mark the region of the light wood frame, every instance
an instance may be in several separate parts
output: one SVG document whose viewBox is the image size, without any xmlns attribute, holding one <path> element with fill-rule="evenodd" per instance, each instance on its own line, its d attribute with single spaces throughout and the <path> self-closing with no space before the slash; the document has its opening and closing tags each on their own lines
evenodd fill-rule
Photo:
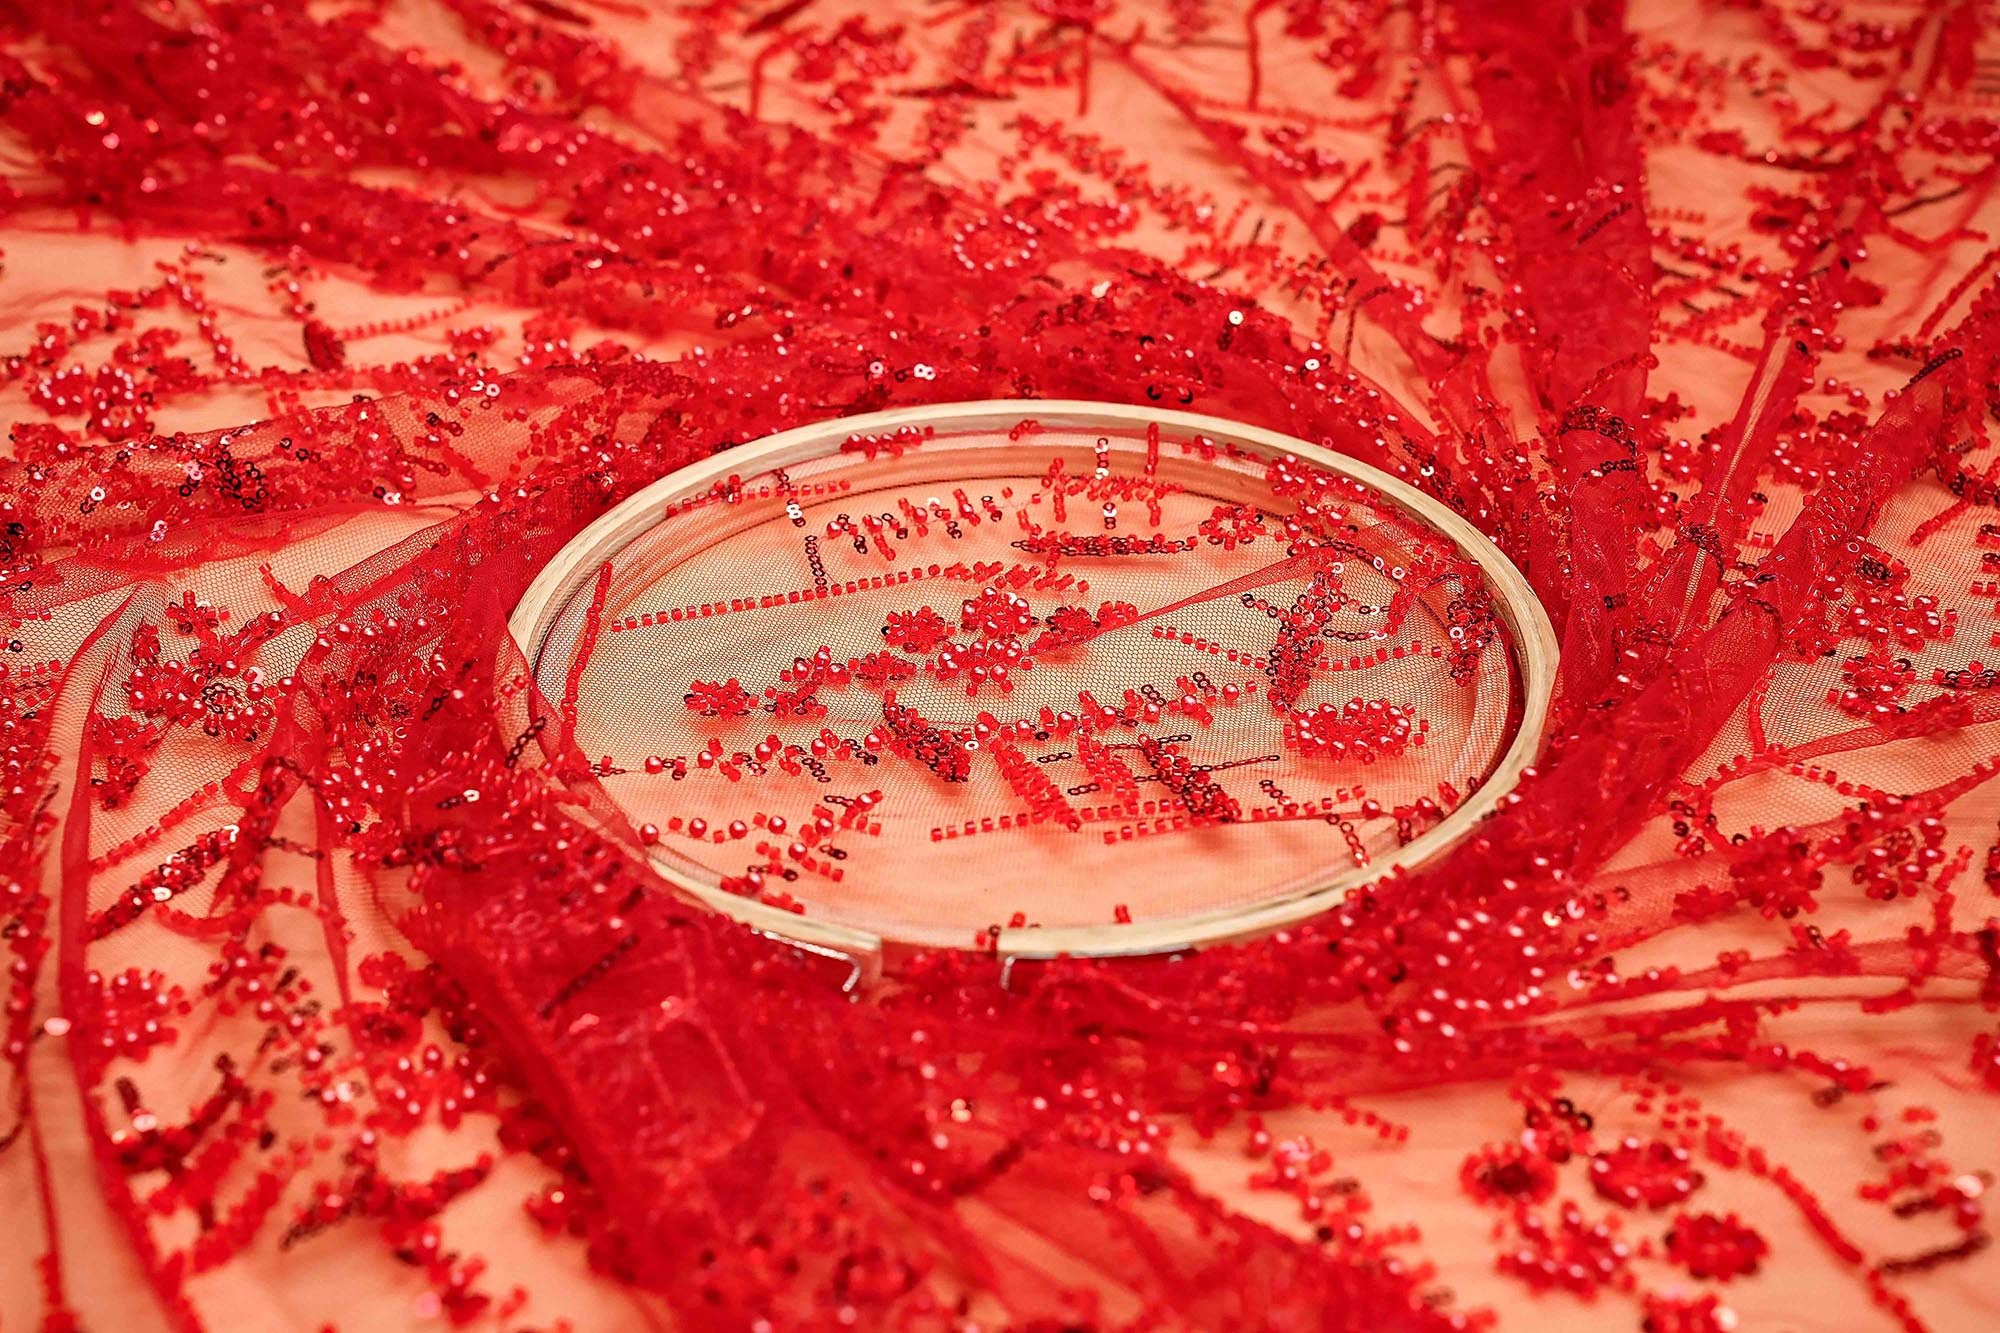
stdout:
<svg viewBox="0 0 2000 1333">
<path fill-rule="evenodd" d="M 1360 481 L 1389 503 L 1445 536 L 1488 577 L 1522 673 L 1519 729 L 1486 781 L 1431 830 L 1365 866 L 1335 872 L 1313 889 L 1246 907 L 1125 924 L 1032 928 L 1002 933 L 992 952 L 1007 962 L 1067 955 L 1114 956 L 1166 954 L 1268 933 L 1332 908 L 1354 889 L 1396 871 L 1413 869 L 1455 843 L 1497 806 L 1538 750 L 1553 690 L 1557 647 L 1552 624 L 1520 571 L 1472 524 L 1437 500 L 1370 465 L 1283 434 L 1202 414 L 1078 400 L 993 400 L 922 406 L 827 420 L 725 451 L 643 488 L 593 522 L 556 555 L 526 590 L 510 622 L 514 639 L 536 664 L 546 635 L 565 604 L 605 561 L 658 522 L 663 505 L 708 491 L 732 474 L 746 477 L 831 454 L 853 435 L 889 433 L 903 427 L 932 427 L 939 437 L 1008 429 L 1030 418 L 1046 429 L 1140 433 L 1152 424 L 1266 457 L 1290 456 L 1330 473 Z M 652 866 L 663 878 L 707 905 L 767 935 L 851 964 L 850 987 L 880 975 L 886 956 L 917 947 L 867 931 L 781 910 L 701 882 L 657 856 Z"/>
</svg>

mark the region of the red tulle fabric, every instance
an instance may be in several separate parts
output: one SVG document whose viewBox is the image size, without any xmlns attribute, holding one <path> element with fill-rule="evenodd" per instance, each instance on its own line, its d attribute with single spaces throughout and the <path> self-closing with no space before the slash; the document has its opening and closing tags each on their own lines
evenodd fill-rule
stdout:
<svg viewBox="0 0 2000 1333">
<path fill-rule="evenodd" d="M 2000 1165 L 1999 733 L 2000 413 L 2000 19 L 1991 3 L 1836 0 L 949 0 L 920 4 L 627 0 L 6 0 L 0 10 L 0 379 L 10 431 L 0 489 L 5 774 L 0 946 L 8 962 L 0 1104 L 0 1329 L 670 1329 L 1986 1329 L 2000 1319 L 2000 1279 L 1982 1199 Z M 999 964 L 975 948 L 919 954 L 876 986 L 690 903 L 647 869 L 642 836 L 563 729 L 519 730 L 529 668 L 507 622 L 530 579 L 588 522 L 660 475 L 777 430 L 883 407 L 1059 396 L 1188 409 L 1252 422 L 1355 456 L 1445 501 L 1525 571 L 1561 637 L 1559 686 L 1544 753 L 1501 810 L 1444 858 L 1276 936 L 1172 957 Z M 658 709 L 685 712 L 680 677 L 655 682 Z"/>
</svg>

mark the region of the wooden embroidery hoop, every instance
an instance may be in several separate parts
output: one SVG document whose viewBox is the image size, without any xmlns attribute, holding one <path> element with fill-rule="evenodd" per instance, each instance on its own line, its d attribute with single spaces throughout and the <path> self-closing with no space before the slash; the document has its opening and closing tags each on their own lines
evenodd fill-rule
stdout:
<svg viewBox="0 0 2000 1333">
<path fill-rule="evenodd" d="M 1007 430 L 1030 418 L 1046 429 L 1143 434 L 1149 426 L 1232 445 L 1259 457 L 1289 457 L 1368 486 L 1384 502 L 1443 534 L 1485 573 L 1510 636 L 1520 675 L 1520 714 L 1516 732 L 1487 779 L 1435 827 L 1363 866 L 1337 871 L 1310 889 L 1256 905 L 1121 924 L 1029 928 L 1002 932 L 991 952 L 1006 962 L 1068 955 L 1100 957 L 1168 954 L 1268 933 L 1335 907 L 1350 891 L 1398 870 L 1412 870 L 1454 844 L 1500 803 L 1537 752 L 1554 686 L 1556 642 L 1551 622 L 1519 570 L 1472 524 L 1435 499 L 1365 463 L 1283 434 L 1202 414 L 1078 400 L 990 400 L 913 407 L 828 420 L 736 447 L 659 479 L 595 520 L 555 556 L 527 589 L 510 621 L 511 633 L 538 671 L 546 638 L 561 611 L 603 564 L 657 523 L 664 505 L 702 494 L 732 475 L 750 476 L 833 454 L 852 436 L 930 427 L 941 438 Z M 702 903 L 770 937 L 851 964 L 850 988 L 880 975 L 885 955 L 917 950 L 917 945 L 854 927 L 785 911 L 702 882 L 661 854 L 650 857 L 653 871 Z"/>
</svg>

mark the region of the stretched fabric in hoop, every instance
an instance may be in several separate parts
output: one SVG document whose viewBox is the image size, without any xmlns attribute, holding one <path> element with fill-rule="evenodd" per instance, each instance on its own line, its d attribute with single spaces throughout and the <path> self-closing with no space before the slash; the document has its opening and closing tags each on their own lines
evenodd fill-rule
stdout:
<svg viewBox="0 0 2000 1333">
<path fill-rule="evenodd" d="M 583 751 L 664 874 L 755 926 L 879 965 L 884 944 L 970 947 L 1012 955 L 1160 953 L 1267 931 L 1325 910 L 1347 890 L 1435 855 L 1497 806 L 1535 750 L 1551 684 L 1553 635 L 1519 572 L 1452 513 L 1391 478 L 1300 442 L 1187 414 L 1082 404 L 996 401 L 837 421 L 743 448 L 642 489 L 568 545 L 528 591 L 512 625 L 536 666 L 541 731 Z"/>
</svg>

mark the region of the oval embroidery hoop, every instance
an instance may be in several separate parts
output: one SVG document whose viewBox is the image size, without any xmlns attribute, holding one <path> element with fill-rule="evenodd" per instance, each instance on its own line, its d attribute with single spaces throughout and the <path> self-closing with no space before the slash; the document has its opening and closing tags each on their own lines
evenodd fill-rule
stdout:
<svg viewBox="0 0 2000 1333">
<path fill-rule="evenodd" d="M 1366 486 L 1385 504 L 1443 535 L 1489 580 L 1521 681 L 1518 720 L 1513 737 L 1483 782 L 1431 829 L 1363 865 L 1338 869 L 1303 891 L 1241 907 L 1112 924 L 1004 930 L 989 951 L 1006 961 L 1062 956 L 1124 956 L 1171 953 L 1267 933 L 1334 907 L 1351 891 L 1397 870 L 1415 869 L 1458 841 L 1502 800 L 1537 752 L 1553 689 L 1557 642 L 1549 619 L 1518 569 L 1476 527 L 1441 503 L 1373 466 L 1280 433 L 1201 414 L 1077 400 L 990 400 L 914 407 L 828 420 L 742 445 L 677 471 L 640 490 L 590 524 L 555 556 L 528 587 L 509 625 L 538 676 L 561 611 L 611 558 L 660 521 L 666 506 L 708 493 L 726 479 L 791 467 L 834 454 L 855 436 L 928 428 L 939 438 L 1008 431 L 1029 418 L 1044 428 L 1143 434 L 1150 426 L 1216 442 L 1265 460 L 1288 457 Z M 705 883 L 662 848 L 648 855 L 655 873 L 706 905 L 776 939 L 852 964 L 849 987 L 879 975 L 885 958 L 928 947 L 828 919 L 802 915 Z"/>
</svg>

